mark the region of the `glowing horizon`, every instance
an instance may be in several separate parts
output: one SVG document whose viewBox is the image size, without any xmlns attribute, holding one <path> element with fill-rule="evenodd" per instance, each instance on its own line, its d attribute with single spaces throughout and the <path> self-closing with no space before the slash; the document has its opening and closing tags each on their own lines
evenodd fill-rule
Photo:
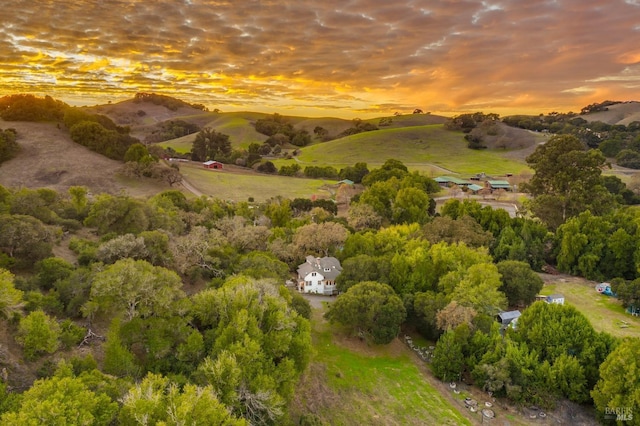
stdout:
<svg viewBox="0 0 640 426">
<path fill-rule="evenodd" d="M 367 117 L 409 113 L 416 108 L 443 115 L 480 111 L 503 115 L 577 111 L 594 102 L 640 100 L 640 49 L 636 42 L 640 34 L 640 0 L 547 2 L 483 1 L 462 2 L 415 0 L 381 3 L 377 0 L 327 1 L 317 4 L 280 0 L 237 4 L 221 0 L 117 0 L 106 2 L 66 0 L 25 1 L 7 0 L 2 11 L 0 47 L 0 95 L 19 93 L 46 94 L 73 105 L 94 105 L 130 99 L 138 92 L 156 92 L 225 111 L 245 110 L 309 116 Z"/>
</svg>

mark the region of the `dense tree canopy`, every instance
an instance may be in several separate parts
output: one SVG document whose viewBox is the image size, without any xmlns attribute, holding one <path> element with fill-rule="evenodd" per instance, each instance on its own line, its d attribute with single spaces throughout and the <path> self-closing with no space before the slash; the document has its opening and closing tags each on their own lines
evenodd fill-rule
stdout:
<svg viewBox="0 0 640 426">
<path fill-rule="evenodd" d="M 531 204 L 532 211 L 550 226 L 555 229 L 569 218 L 574 216 L 587 209 L 600 213 L 610 210 L 613 204 L 612 196 L 602 185 L 600 178 L 602 170 L 606 164 L 606 160 L 600 151 L 594 150 L 586 151 L 584 145 L 576 137 L 566 135 L 551 137 L 544 145 L 540 145 L 527 159 L 527 163 L 536 173 L 523 188 L 528 191 L 535 197 Z"/>
<path fill-rule="evenodd" d="M 356 284 L 345 293 L 341 294 L 335 302 L 330 305 L 329 309 L 325 315 L 332 322 L 340 323 L 352 329 L 356 333 L 371 338 L 374 343 L 381 344 L 388 343 L 398 334 L 400 326 L 406 317 L 406 312 L 401 300 L 389 285 L 369 281 Z"/>
</svg>

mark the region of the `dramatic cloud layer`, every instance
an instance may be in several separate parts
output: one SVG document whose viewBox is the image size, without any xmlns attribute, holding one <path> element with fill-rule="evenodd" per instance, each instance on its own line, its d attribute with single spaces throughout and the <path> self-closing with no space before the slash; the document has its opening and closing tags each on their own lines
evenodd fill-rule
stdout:
<svg viewBox="0 0 640 426">
<path fill-rule="evenodd" d="M 521 111 L 533 113 L 574 110 L 594 101 L 640 99 L 640 0 L 506 0 L 502 1 L 426 0 L 276 0 L 254 1 L 182 0 L 4 0 L 0 12 L 0 94 L 23 92 L 47 93 L 73 103 L 100 103 L 132 97 L 136 91 L 160 92 L 221 109 L 279 110 L 287 113 L 341 115 L 389 114 L 418 107 L 433 112 L 488 111 L 503 113 Z"/>
</svg>

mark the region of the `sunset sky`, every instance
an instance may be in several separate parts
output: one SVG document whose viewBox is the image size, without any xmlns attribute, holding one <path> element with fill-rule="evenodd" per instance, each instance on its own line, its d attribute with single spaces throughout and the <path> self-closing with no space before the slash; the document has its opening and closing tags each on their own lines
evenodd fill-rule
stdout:
<svg viewBox="0 0 640 426">
<path fill-rule="evenodd" d="M 585 105 L 606 100 L 640 100 L 640 0 L 505 0 L 501 1 L 427 0 L 269 0 L 265 1 L 167 0 L 3 0 L 0 9 L 0 95 L 15 93 L 48 94 L 73 105 L 100 104 L 132 98 L 136 92 L 157 92 L 224 111 L 245 110 L 316 116 L 369 117 L 411 111 L 415 108 L 446 115 L 478 111 L 507 114 L 579 111 Z"/>
</svg>

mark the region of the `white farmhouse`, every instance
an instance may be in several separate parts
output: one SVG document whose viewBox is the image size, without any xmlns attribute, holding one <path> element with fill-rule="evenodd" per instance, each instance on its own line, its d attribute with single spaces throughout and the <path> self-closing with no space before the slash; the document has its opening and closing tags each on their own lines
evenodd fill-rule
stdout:
<svg viewBox="0 0 640 426">
<path fill-rule="evenodd" d="M 313 293 L 327 295 L 332 295 L 337 294 L 335 280 L 342 270 L 340 263 L 335 257 L 329 257 L 317 258 L 313 256 L 306 256 L 306 262 L 300 265 L 297 270 L 298 276 L 298 291 L 306 293 Z"/>
</svg>

